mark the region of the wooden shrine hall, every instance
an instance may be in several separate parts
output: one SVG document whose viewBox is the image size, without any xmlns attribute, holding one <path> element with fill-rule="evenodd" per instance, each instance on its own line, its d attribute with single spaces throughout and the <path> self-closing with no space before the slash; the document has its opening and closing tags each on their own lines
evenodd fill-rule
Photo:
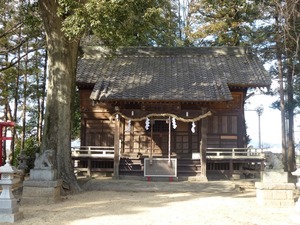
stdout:
<svg viewBox="0 0 300 225">
<path fill-rule="evenodd" d="M 262 169 L 264 157 L 262 149 L 253 149 L 247 148 L 246 124 L 244 114 L 244 105 L 248 89 L 253 88 L 270 87 L 271 79 L 256 56 L 243 47 L 205 47 L 201 48 L 193 47 L 162 48 L 156 47 L 135 47 L 121 48 L 114 52 L 98 46 L 85 46 L 79 59 L 77 71 L 77 85 L 80 95 L 81 123 L 81 146 L 72 149 L 72 156 L 75 168 L 79 171 L 83 171 L 90 175 L 95 172 L 112 172 L 114 177 L 125 176 L 166 177 L 196 177 L 203 180 L 207 180 L 207 175 L 215 173 L 229 177 L 236 173 L 242 174 L 251 171 L 258 172 Z"/>
</svg>

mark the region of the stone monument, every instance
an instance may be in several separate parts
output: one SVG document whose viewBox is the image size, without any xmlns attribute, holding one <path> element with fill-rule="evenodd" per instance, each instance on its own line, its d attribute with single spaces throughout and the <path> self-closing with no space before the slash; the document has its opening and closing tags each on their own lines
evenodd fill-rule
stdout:
<svg viewBox="0 0 300 225">
<path fill-rule="evenodd" d="M 23 186 L 23 191 L 22 202 L 34 203 L 36 204 L 45 203 L 45 204 L 58 202 L 61 200 L 60 193 L 61 188 L 62 184 L 62 180 L 58 178 L 57 174 L 57 170 L 53 168 L 52 159 L 54 152 L 53 150 L 46 150 L 40 154 L 36 152 L 36 158 L 34 162 L 34 169 L 30 169 L 30 178 L 24 181 Z"/>
<path fill-rule="evenodd" d="M 9 160 L 6 160 L 6 164 L 4 166 L 0 167 L 1 178 L 0 182 L 0 186 L 2 186 L 2 191 L 0 197 L 0 222 L 8 222 L 12 223 L 18 220 L 23 218 L 23 213 L 19 211 L 19 206 L 18 208 L 17 200 L 14 196 L 12 192 L 12 185 L 18 182 L 18 180 L 14 178 L 14 174 L 16 174 L 18 170 L 14 167 L 10 165 Z"/>
<path fill-rule="evenodd" d="M 288 183 L 288 173 L 283 170 L 284 167 L 282 161 L 282 154 L 277 154 L 270 152 L 266 152 L 266 165 L 265 169 L 262 173 L 262 182 L 255 182 L 256 191 L 257 203 L 262 206 L 283 207 L 289 207 L 294 206 L 294 201 L 293 192 L 295 188 L 294 183 Z"/>
</svg>

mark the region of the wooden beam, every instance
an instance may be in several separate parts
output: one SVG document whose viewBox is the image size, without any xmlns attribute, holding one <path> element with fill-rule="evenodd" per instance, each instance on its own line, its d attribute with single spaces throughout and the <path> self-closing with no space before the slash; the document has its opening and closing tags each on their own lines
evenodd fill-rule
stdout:
<svg viewBox="0 0 300 225">
<path fill-rule="evenodd" d="M 114 170 L 113 177 L 115 178 L 119 178 L 119 173 L 120 155 L 120 148 L 119 144 L 120 136 L 120 119 L 118 115 L 115 118 L 115 123 L 114 140 Z"/>
<path fill-rule="evenodd" d="M 204 117 L 201 121 L 201 137 L 200 148 L 200 152 L 201 158 L 200 156 L 201 170 L 201 180 L 206 180 L 207 182 L 206 165 L 206 157 L 207 139 L 207 132 L 208 122 L 207 117 Z M 203 111 L 203 115 L 205 113 L 204 109 Z"/>
</svg>

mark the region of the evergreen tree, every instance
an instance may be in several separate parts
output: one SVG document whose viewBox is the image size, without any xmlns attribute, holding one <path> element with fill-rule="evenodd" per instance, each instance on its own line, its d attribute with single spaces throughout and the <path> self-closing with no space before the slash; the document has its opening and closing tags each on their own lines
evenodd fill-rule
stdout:
<svg viewBox="0 0 300 225">
<path fill-rule="evenodd" d="M 21 116 L 16 112 L 20 111 L 20 105 L 23 105 L 22 112 L 22 124 L 20 128 L 18 125 L 12 131 L 12 135 L 15 137 L 11 144 L 12 160 L 14 157 L 14 141 L 21 137 L 21 143 L 25 142 L 26 135 L 27 101 L 29 94 L 29 88 L 32 82 L 32 73 L 40 68 L 38 64 L 32 64 L 32 58 L 44 45 L 44 40 L 42 32 L 41 22 L 37 13 L 37 5 L 26 1 L 1 1 L 0 32 L 0 78 L 1 76 L 0 84 L 2 87 L 1 100 L 1 104 L 5 105 L 5 116 L 4 120 L 10 120 L 15 121 L 17 125 Z M 3 156 L 6 157 L 5 152 L 5 150 Z"/>
<path fill-rule="evenodd" d="M 300 36 L 299 29 L 299 1 L 284 1 L 272 0 L 272 1 L 263 1 L 265 20 L 269 25 L 260 28 L 260 38 L 256 38 L 256 43 L 262 53 L 262 57 L 267 61 L 271 62 L 275 62 L 271 70 L 272 73 L 279 84 L 278 88 L 274 91 L 279 93 L 279 100 L 272 105 L 281 110 L 282 138 L 282 145 L 283 161 L 285 166 L 285 170 L 290 172 L 295 170 L 296 166 L 295 159 L 294 123 L 294 117 L 297 104 L 298 95 L 297 91 L 297 78 L 299 75 L 299 40 Z"/>
<path fill-rule="evenodd" d="M 199 45 L 220 46 L 233 46 L 248 45 L 252 44 L 253 30 L 255 23 L 260 17 L 261 12 L 258 3 L 261 1 L 234 0 L 200 0 L 198 1 L 193 1 L 191 8 L 191 19 L 194 23 L 189 33 L 189 39 Z"/>
</svg>

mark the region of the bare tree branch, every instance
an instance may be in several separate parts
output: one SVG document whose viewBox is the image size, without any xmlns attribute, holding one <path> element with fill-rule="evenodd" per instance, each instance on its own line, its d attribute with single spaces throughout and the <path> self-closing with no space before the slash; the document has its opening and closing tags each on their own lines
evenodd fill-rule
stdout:
<svg viewBox="0 0 300 225">
<path fill-rule="evenodd" d="M 10 34 L 15 32 L 16 30 L 20 28 L 24 25 L 23 22 L 19 22 L 21 23 L 17 23 L 15 26 L 1 34 L 0 37 L 0 38 L 4 38 L 5 36 L 10 35 Z"/>
<path fill-rule="evenodd" d="M 38 46 L 37 48 L 33 48 L 33 49 L 27 51 L 26 54 L 21 55 L 19 58 L 17 57 L 12 58 L 9 63 L 8 65 L 2 66 L 0 68 L 0 72 L 2 72 L 14 66 L 15 65 L 25 57 L 29 55 L 29 53 L 30 53 L 34 52 L 43 48 L 45 46 Z"/>
</svg>

